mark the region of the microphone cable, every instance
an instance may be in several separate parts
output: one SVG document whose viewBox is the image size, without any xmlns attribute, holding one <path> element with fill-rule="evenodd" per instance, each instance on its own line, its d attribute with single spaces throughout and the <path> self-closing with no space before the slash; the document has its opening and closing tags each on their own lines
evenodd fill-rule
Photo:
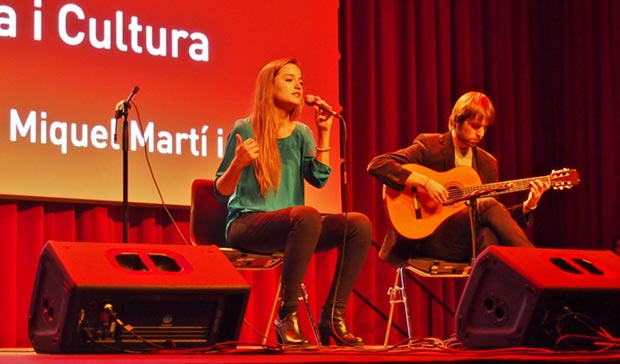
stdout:
<svg viewBox="0 0 620 364">
<path fill-rule="evenodd" d="M 175 228 L 178 234 L 186 245 L 191 245 L 180 229 L 176 221 L 172 215 L 164 199 L 153 170 L 149 157 L 145 141 L 143 148 L 148 169 L 157 192 L 162 206 L 168 217 Z M 138 125 L 142 134 L 144 135 L 144 131 L 140 114 L 137 106 L 134 101 L 130 101 L 131 105 L 135 108 L 138 121 Z"/>
</svg>

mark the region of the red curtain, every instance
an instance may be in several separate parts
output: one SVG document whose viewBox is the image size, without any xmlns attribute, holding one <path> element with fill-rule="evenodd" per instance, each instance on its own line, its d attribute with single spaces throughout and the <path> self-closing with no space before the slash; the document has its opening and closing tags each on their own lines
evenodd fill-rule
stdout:
<svg viewBox="0 0 620 364">
<path fill-rule="evenodd" d="M 450 1 L 342 0 L 340 12 L 343 111 L 348 125 L 349 184 L 354 209 L 366 213 L 374 223 L 376 241 L 380 244 L 387 225 L 381 195 L 381 186 L 366 173 L 367 164 L 375 155 L 408 146 L 419 132 L 447 132 L 447 120 L 457 97 L 469 90 L 479 90 L 490 96 L 497 113 L 496 124 L 488 130 L 484 147 L 499 159 L 501 179 L 507 180 L 549 175 L 553 169 L 576 168 L 581 177 L 581 184 L 568 191 L 550 191 L 543 198 L 536 213 L 534 225 L 528 232 L 534 243 L 541 247 L 587 249 L 610 249 L 613 236 L 620 234 L 620 195 L 618 191 L 620 157 L 615 142 L 620 122 L 613 111 L 620 101 L 620 2 L 612 0 L 589 1 L 585 0 L 456 0 Z M 415 335 L 434 335 L 445 337 L 454 332 L 453 317 L 434 303 L 434 314 L 429 321 L 426 293 L 408 280 L 409 287 L 416 287 L 409 295 Z M 384 292 L 393 282 L 393 268 L 373 259 L 368 265 L 364 289 L 372 279 L 372 287 L 365 291 L 384 312 L 389 308 Z M 460 280 L 428 281 L 432 292 L 454 309 L 463 286 Z M 524 201 L 526 193 L 503 195 L 506 205 Z M 385 323 L 375 316 L 369 329 L 378 330 Z M 404 328 L 402 315 L 396 320 Z"/>
<path fill-rule="evenodd" d="M 489 131 L 484 146 L 499 159 L 502 179 L 514 179 L 545 175 L 562 167 L 576 168 L 581 176 L 581 185 L 571 190 L 546 194 L 537 210 L 535 224 L 528 233 L 539 247 L 609 249 L 612 237 L 619 233 L 620 199 L 617 186 L 620 155 L 614 142 L 619 123 L 613 112 L 620 101 L 620 2 L 613 0 L 529 0 L 456 0 L 452 1 L 342 0 L 340 7 L 342 108 L 348 127 L 346 171 L 351 208 L 365 213 L 374 221 L 376 249 L 387 226 L 381 199 L 381 186 L 366 173 L 366 165 L 374 155 L 406 146 L 419 132 L 444 132 L 453 102 L 463 92 L 474 89 L 488 93 L 497 110 L 497 122 Z M 5 313 L 0 333 L 0 347 L 29 347 L 26 322 L 39 253 L 47 240 L 122 242 L 122 208 L 118 206 L 0 199 L 0 312 Z M 389 305 L 387 291 L 394 282 L 395 269 L 379 259 L 375 248 L 370 254 L 346 314 L 352 330 L 371 344 L 383 344 Z M 454 332 L 454 312 L 465 281 L 407 278 L 414 335 L 447 338 Z M 187 207 L 171 210 L 179 230 L 160 207 L 131 207 L 130 215 L 129 243 L 184 244 L 181 234 L 187 237 L 189 215 Z M 264 331 L 279 270 L 244 274 L 253 288 L 245 320 L 259 331 Z M 326 293 L 336 257 L 332 253 L 316 254 L 306 280 L 313 315 L 316 319 Z M 406 329 L 402 305 L 397 305 L 390 343 L 400 342 Z M 249 326 L 243 325 L 241 341 L 261 342 Z M 525 195 L 509 195 L 504 199 L 507 204 L 522 200 Z M 302 319 L 306 335 L 311 337 L 309 324 Z"/>
</svg>

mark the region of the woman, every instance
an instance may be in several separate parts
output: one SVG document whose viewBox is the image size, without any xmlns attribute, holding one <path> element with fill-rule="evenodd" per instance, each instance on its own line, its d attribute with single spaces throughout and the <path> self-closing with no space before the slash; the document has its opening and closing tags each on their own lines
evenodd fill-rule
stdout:
<svg viewBox="0 0 620 364">
<path fill-rule="evenodd" d="M 303 106 L 303 82 L 300 67 L 294 58 L 276 60 L 264 66 L 258 75 L 252 112 L 250 116 L 236 122 L 228 138 L 225 155 L 216 174 L 215 188 L 217 196 L 228 200 L 227 241 L 229 246 L 240 250 L 261 253 L 284 252 L 284 261 L 281 281 L 282 301 L 274 326 L 279 343 L 286 345 L 310 345 L 300 329 L 298 318 L 298 305 L 299 289 L 313 253 L 339 247 L 339 257 L 331 287 L 319 320 L 320 337 L 322 344 L 327 345 L 331 336 L 338 345 L 364 345 L 363 339 L 350 333 L 344 320 L 344 308 L 363 265 L 371 242 L 372 229 L 369 219 L 361 213 L 321 214 L 315 209 L 304 205 L 304 180 L 318 188 L 324 186 L 331 171 L 329 163 L 330 137 L 333 116 L 315 106 L 315 120 L 317 128 L 317 143 L 310 128 L 296 120 Z"/>
</svg>

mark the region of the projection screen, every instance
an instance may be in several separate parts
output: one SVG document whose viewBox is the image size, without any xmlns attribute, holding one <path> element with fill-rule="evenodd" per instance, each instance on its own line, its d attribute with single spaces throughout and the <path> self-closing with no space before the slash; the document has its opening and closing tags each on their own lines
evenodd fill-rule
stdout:
<svg viewBox="0 0 620 364">
<path fill-rule="evenodd" d="M 226 138 L 234 121 L 248 115 L 256 76 L 263 65 L 275 58 L 292 56 L 301 60 L 306 94 L 319 95 L 339 111 L 338 0 L 225 0 L 128 1 L 46 0 L 0 0 L 0 167 L 4 175 L 0 182 L 1 197 L 119 203 L 123 197 L 123 175 L 128 177 L 128 201 L 132 204 L 160 204 L 160 199 L 147 162 L 147 157 L 166 205 L 189 205 L 191 181 L 195 178 L 212 178 L 220 161 Z M 326 187 L 320 190 L 307 187 L 307 203 L 325 211 L 340 211 L 339 126 L 335 121 L 332 133 L 332 175 Z M 132 99 L 136 106 L 128 110 L 127 133 L 123 133 L 123 118 L 116 119 L 115 108 L 136 86 L 138 91 Z M 315 129 L 311 107 L 305 107 L 301 120 Z M 127 163 L 123 162 L 122 136 L 127 136 Z"/>
</svg>

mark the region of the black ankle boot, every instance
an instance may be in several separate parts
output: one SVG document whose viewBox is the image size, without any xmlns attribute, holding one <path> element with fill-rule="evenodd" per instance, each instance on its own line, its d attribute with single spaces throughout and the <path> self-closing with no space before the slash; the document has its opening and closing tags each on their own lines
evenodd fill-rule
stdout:
<svg viewBox="0 0 620 364">
<path fill-rule="evenodd" d="M 274 322 L 274 326 L 278 343 L 285 345 L 291 345 L 306 346 L 310 344 L 309 340 L 305 338 L 301 331 L 299 323 L 298 312 L 291 312 L 283 318 L 277 318 Z"/>
<path fill-rule="evenodd" d="M 343 309 L 335 308 L 333 312 L 333 318 L 332 315 L 332 307 L 324 306 L 322 310 L 318 326 L 319 328 L 321 344 L 328 346 L 330 343 L 330 337 L 332 337 L 338 346 L 364 346 L 364 340 L 360 337 L 358 337 L 349 332 L 345 322 Z"/>
</svg>

